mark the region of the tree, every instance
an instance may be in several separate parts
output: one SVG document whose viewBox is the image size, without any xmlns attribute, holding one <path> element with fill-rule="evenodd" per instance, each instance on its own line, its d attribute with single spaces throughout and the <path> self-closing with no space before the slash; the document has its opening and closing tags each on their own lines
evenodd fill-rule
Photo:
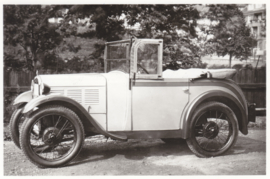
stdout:
<svg viewBox="0 0 270 179">
<path fill-rule="evenodd" d="M 130 5 L 131 9 L 126 15 L 129 25 L 140 24 L 140 29 L 136 32 L 132 34 L 140 38 L 162 38 L 164 42 L 163 65 L 164 69 L 171 69 L 176 70 L 182 68 L 201 67 L 202 64 L 200 60 L 200 50 L 194 41 L 197 37 L 196 26 L 197 28 L 197 20 L 201 17 L 195 5 Z"/>
<path fill-rule="evenodd" d="M 86 32 L 90 38 L 95 37 L 108 41 L 119 40 L 125 32 L 124 24 L 124 20 L 120 18 L 121 14 L 127 11 L 126 5 L 73 5 L 64 7 L 68 9 L 68 11 L 62 24 L 61 31 L 66 32 L 73 28 L 74 36 L 76 33 L 76 28 L 80 24 L 79 19 L 90 18 L 90 24 L 88 27 L 91 33 L 88 31 Z M 80 36 L 85 36 L 81 33 Z"/>
<path fill-rule="evenodd" d="M 104 40 L 109 41 L 122 39 L 127 34 L 141 38 L 162 38 L 164 41 L 164 47 L 170 53 L 165 53 L 167 62 L 173 64 L 177 61 L 189 61 L 196 53 L 198 56 L 198 48 L 194 45 L 189 44 L 190 40 L 198 35 L 196 33 L 197 19 L 199 18 L 199 14 L 195 6 L 191 5 L 76 5 L 67 7 L 69 10 L 62 26 L 62 31 L 68 31 L 68 29 L 73 28 L 74 24 L 78 23 L 78 19 L 90 18 L 90 29 L 95 29 L 95 34 L 92 30 L 91 33 L 87 32 L 90 38 L 92 35 Z M 105 45 L 97 44 L 97 51 L 91 55 L 97 57 L 97 55 L 102 54 Z M 125 24 L 132 26 L 139 22 L 140 28 L 136 30 L 132 30 L 125 28 Z M 178 49 L 178 54 L 181 53 L 180 56 L 173 55 L 175 50 L 174 48 L 168 48 L 171 46 L 176 45 Z M 81 33 L 80 36 L 84 36 Z M 183 50 L 184 49 L 190 49 L 188 50 Z M 182 65 L 186 63 L 182 63 Z"/>
<path fill-rule="evenodd" d="M 125 14 L 127 19 L 127 23 L 130 25 L 135 25 L 136 23 L 140 23 L 140 30 L 136 35 L 140 37 L 149 38 L 163 38 L 166 43 L 173 41 L 179 37 L 179 31 L 181 31 L 188 34 L 192 37 L 197 37 L 195 28 L 197 24 L 197 19 L 199 18 L 199 14 L 196 8 L 192 5 L 130 5 L 128 13 Z"/>
<path fill-rule="evenodd" d="M 214 24 L 208 32 L 213 35 L 213 38 L 208 40 L 208 45 L 212 47 L 218 56 L 222 56 L 229 55 L 229 67 L 231 67 L 231 61 L 233 57 L 243 60 L 247 59 L 252 53 L 252 48 L 256 45 L 256 41 L 254 37 L 252 37 L 249 27 L 246 24 L 245 19 L 243 14 L 236 5 L 209 5 L 209 10 L 206 16 L 209 19 L 216 22 L 216 26 Z"/>
<path fill-rule="evenodd" d="M 49 23 L 48 18 L 55 17 L 61 15 L 57 6 L 28 5 L 4 5 L 4 45 L 20 46 L 23 52 L 19 55 L 23 55 L 25 60 L 24 67 L 29 70 L 36 70 L 38 61 L 42 62 L 45 58 L 44 54 L 49 53 L 62 41 L 62 37 L 57 30 L 57 26 Z M 10 61 L 10 58 L 5 58 L 4 60 Z"/>
<path fill-rule="evenodd" d="M 201 50 L 197 43 L 197 39 L 188 39 L 188 38 L 184 40 L 180 40 L 170 45 L 164 47 L 163 58 L 164 63 L 163 66 L 163 70 L 168 69 L 177 70 L 180 68 L 205 68 L 207 64 L 203 64 L 201 60 Z"/>
</svg>

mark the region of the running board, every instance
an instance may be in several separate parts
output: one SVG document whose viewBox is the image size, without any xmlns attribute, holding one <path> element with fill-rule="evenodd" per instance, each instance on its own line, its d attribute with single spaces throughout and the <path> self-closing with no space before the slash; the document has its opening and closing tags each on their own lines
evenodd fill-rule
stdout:
<svg viewBox="0 0 270 179">
<path fill-rule="evenodd" d="M 128 137 L 127 139 L 127 136 L 114 134 L 103 131 L 107 134 L 105 135 L 111 138 L 116 140 L 127 141 Z"/>
</svg>

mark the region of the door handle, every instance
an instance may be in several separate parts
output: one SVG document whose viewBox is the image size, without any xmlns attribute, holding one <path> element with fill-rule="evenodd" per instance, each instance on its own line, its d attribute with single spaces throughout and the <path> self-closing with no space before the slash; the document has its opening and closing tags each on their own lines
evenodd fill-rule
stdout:
<svg viewBox="0 0 270 179">
<path fill-rule="evenodd" d="M 185 92 L 188 92 L 189 90 L 189 88 L 188 87 L 184 87 L 181 89 Z"/>
</svg>

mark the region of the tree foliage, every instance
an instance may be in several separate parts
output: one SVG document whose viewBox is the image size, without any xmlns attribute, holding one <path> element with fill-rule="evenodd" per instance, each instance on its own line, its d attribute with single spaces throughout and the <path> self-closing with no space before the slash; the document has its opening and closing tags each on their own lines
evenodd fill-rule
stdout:
<svg viewBox="0 0 270 179">
<path fill-rule="evenodd" d="M 20 46 L 22 50 L 20 54 L 23 58 L 20 63 L 24 63 L 24 68 L 31 70 L 36 69 L 36 65 L 39 60 L 41 64 L 45 54 L 49 52 L 59 45 L 62 40 L 62 36 L 57 31 L 57 26 L 53 25 L 49 23 L 48 19 L 52 17 L 58 16 L 58 11 L 59 9 L 52 6 L 30 5 L 4 5 L 4 45 Z M 10 59 L 10 54 L 4 56 L 8 58 L 4 58 L 6 64 L 10 63 L 12 59 L 17 59 L 14 55 Z"/>
<path fill-rule="evenodd" d="M 90 38 L 94 36 L 100 39 L 105 39 L 103 40 L 110 41 L 117 40 L 121 39 L 125 29 L 123 23 L 124 25 L 124 20 L 120 18 L 121 14 L 126 11 L 126 5 L 73 5 L 64 7 L 68 9 L 68 11 L 62 24 L 61 31 L 65 32 L 70 31 L 71 28 L 75 27 L 72 32 L 76 35 L 76 28 L 80 23 L 78 19 L 90 18 L 91 23 L 89 28 L 92 33 L 87 32 Z"/>
<path fill-rule="evenodd" d="M 196 67 L 203 67 L 200 59 L 203 55 L 216 52 L 219 56 L 229 54 L 231 59 L 233 57 L 244 59 L 249 55 L 254 43 L 249 30 L 245 25 L 242 12 L 234 5 L 207 5 L 207 10 L 203 15 L 198 9 L 198 5 L 186 4 L 179 5 L 45 5 L 4 5 L 4 46 L 5 44 L 4 59 L 5 65 L 13 67 L 22 68 L 21 67 L 32 70 L 37 68 L 37 63 L 40 63 L 44 69 L 55 68 L 60 70 L 69 66 L 58 54 L 61 52 L 69 51 L 76 53 L 81 49 L 81 45 L 75 46 L 72 42 L 67 43 L 63 40 L 72 36 L 87 38 L 97 38 L 106 41 L 114 41 L 133 36 L 140 38 L 162 38 L 164 41 L 164 67 L 174 69 Z M 103 63 L 104 43 L 99 41 L 95 46 L 95 51 L 87 56 L 82 58 L 73 56 L 71 61 L 91 64 L 93 60 L 99 65 Z M 204 33 L 214 35 L 211 40 L 201 38 L 196 31 L 198 27 L 197 21 L 202 18 L 207 18 L 214 22 L 219 22 L 207 29 L 201 28 Z M 54 17 L 59 17 L 63 18 L 60 24 L 53 24 L 49 23 L 48 19 Z M 17 49 L 13 54 L 11 48 L 5 48 L 12 45 Z M 129 28 L 139 24 L 138 29 Z"/>
<path fill-rule="evenodd" d="M 126 15 L 129 25 L 135 25 L 136 23 L 140 23 L 140 30 L 132 34 L 140 38 L 162 38 L 164 41 L 164 51 L 163 56 L 164 61 L 163 68 L 166 69 L 171 69 L 175 70 L 181 68 L 202 67 L 202 64 L 200 60 L 200 50 L 194 41 L 197 37 L 196 29 L 197 25 L 197 20 L 201 17 L 198 11 L 194 5 L 145 5 L 139 6 L 133 5 L 130 13 Z"/>
<path fill-rule="evenodd" d="M 168 57 L 166 62 L 170 64 L 176 64 L 176 61 L 181 61 L 190 59 L 194 54 L 198 56 L 198 49 L 192 48 L 188 51 L 192 53 L 182 52 L 182 45 L 186 48 L 195 47 L 186 43 L 197 36 L 196 32 L 197 20 L 200 16 L 195 6 L 191 5 L 76 5 L 67 7 L 69 9 L 61 28 L 62 31 L 71 31 L 75 33 L 74 24 L 79 24 L 78 19 L 90 18 L 90 24 L 89 29 L 91 29 L 84 34 L 89 34 L 89 37 L 95 36 L 106 41 L 111 41 L 123 39 L 126 35 L 135 36 L 138 38 L 162 38 L 166 47 L 177 44 L 178 50 L 183 58 L 177 57 L 173 55 L 175 50 L 167 47 L 167 51 L 172 50 L 170 53 L 166 53 L 167 57 Z M 100 54 L 103 54 L 104 45 L 96 44 L 97 50 L 91 55 L 96 57 Z M 139 29 L 131 29 L 127 26 L 133 26 L 139 23 Z M 78 35 L 86 37 L 84 36 L 86 35 L 80 34 Z"/>
<path fill-rule="evenodd" d="M 147 38 L 163 38 L 166 43 L 174 41 L 180 36 L 178 31 L 182 31 L 189 34 L 192 37 L 197 37 L 196 33 L 195 28 L 197 24 L 197 19 L 199 18 L 199 14 L 196 8 L 191 5 L 130 5 L 130 11 L 126 14 L 127 20 L 129 25 L 135 25 L 136 23 L 140 23 L 140 30 L 136 35 L 140 37 Z"/>
<path fill-rule="evenodd" d="M 252 49 L 256 45 L 256 41 L 254 37 L 252 37 L 249 27 L 246 24 L 245 19 L 243 14 L 236 5 L 209 5 L 209 11 L 205 16 L 209 19 L 216 22 L 216 25 L 211 26 L 208 32 L 213 35 L 213 38 L 208 40 L 207 43 L 208 47 L 218 54 L 218 56 L 222 56 L 229 55 L 229 65 L 231 68 L 231 61 L 233 57 L 243 60 L 247 59 L 251 55 Z"/>
</svg>

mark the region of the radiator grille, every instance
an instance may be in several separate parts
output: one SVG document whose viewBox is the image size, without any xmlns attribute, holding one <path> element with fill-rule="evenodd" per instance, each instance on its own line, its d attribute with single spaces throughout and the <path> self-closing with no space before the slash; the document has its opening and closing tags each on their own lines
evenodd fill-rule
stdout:
<svg viewBox="0 0 270 179">
<path fill-rule="evenodd" d="M 80 103 L 82 103 L 82 90 L 80 89 L 71 89 L 67 90 L 67 96 L 75 100 Z"/>
<path fill-rule="evenodd" d="M 85 100 L 84 98 L 85 102 L 85 105 L 98 105 L 99 103 L 99 89 L 86 89 L 85 92 Z"/>
</svg>

